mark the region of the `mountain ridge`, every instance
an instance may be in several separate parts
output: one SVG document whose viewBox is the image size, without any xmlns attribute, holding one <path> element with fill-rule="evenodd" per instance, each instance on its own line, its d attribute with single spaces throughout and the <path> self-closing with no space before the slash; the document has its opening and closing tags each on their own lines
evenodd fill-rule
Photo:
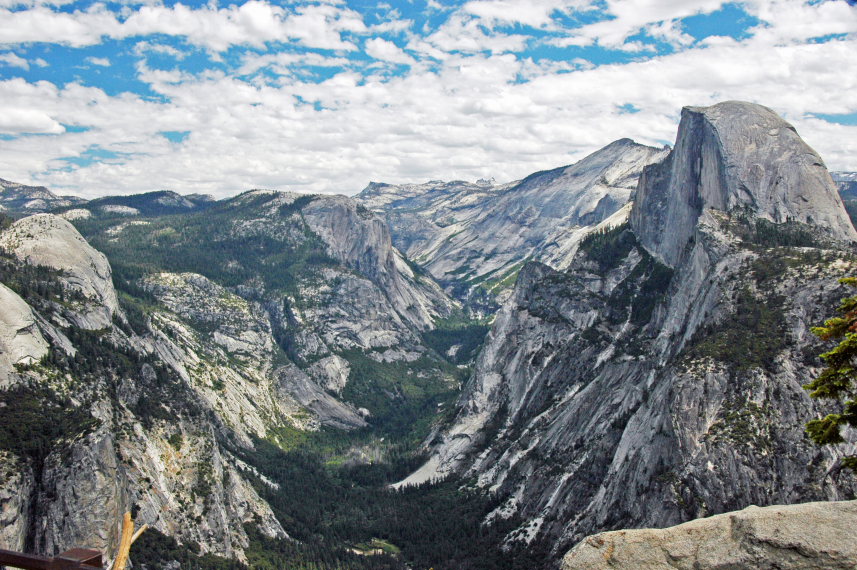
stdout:
<svg viewBox="0 0 857 570">
<path fill-rule="evenodd" d="M 629 139 L 619 139 L 572 165 L 533 173 L 519 181 L 499 185 L 456 182 L 401 186 L 372 184 L 355 197 L 367 207 L 384 215 L 391 226 L 394 240 L 406 255 L 422 266 L 454 295 L 480 312 L 491 312 L 497 301 L 507 296 L 519 269 L 527 260 L 536 259 L 560 268 L 566 267 L 580 240 L 593 227 L 615 213 L 628 202 L 643 166 L 660 160 L 666 151 L 638 144 Z"/>
<path fill-rule="evenodd" d="M 507 537 L 513 541 L 550 540 L 558 553 L 596 530 L 643 526 L 664 526 L 744 506 L 836 498 L 853 493 L 853 482 L 822 474 L 836 472 L 837 452 L 815 448 L 804 439 L 803 423 L 825 408 L 810 399 L 801 387 L 818 369 L 802 355 L 822 352 L 808 329 L 822 321 L 844 291 L 835 278 L 856 269 L 854 254 L 840 248 L 839 236 L 849 241 L 854 232 L 836 195 L 824 203 L 832 209 L 807 223 L 790 220 L 782 210 L 782 224 L 767 220 L 764 208 L 757 217 L 741 208 L 728 212 L 651 190 L 693 192 L 694 186 L 672 182 L 669 175 L 686 176 L 675 164 L 708 165 L 682 138 L 695 136 L 699 111 L 686 111 L 670 158 L 643 171 L 629 222 L 586 237 L 568 270 L 560 271 L 533 261 L 523 267 L 513 293 L 499 313 L 456 408 L 456 418 L 430 440 L 430 460 L 398 485 L 409 485 L 453 475 L 476 479 L 479 486 L 507 498 L 488 520 L 519 514 L 529 521 Z M 716 111 L 747 117 L 747 104 L 726 103 Z M 832 230 L 816 221 L 830 218 L 843 222 Z M 664 222 L 675 207 L 679 228 Z M 755 132 L 761 126 L 748 121 L 745 128 Z"/>
</svg>

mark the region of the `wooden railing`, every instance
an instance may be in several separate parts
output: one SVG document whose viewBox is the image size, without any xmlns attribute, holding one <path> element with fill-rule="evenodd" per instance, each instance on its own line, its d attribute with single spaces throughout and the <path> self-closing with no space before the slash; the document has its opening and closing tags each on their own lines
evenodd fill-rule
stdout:
<svg viewBox="0 0 857 570">
<path fill-rule="evenodd" d="M 28 570 L 104 570 L 101 552 L 92 549 L 74 548 L 52 558 L 0 549 L 0 568 L 6 566 Z M 119 549 L 111 570 L 124 570 L 128 560 L 131 545 L 149 526 L 144 524 L 135 534 L 134 525 L 130 513 L 125 513 L 123 520 Z"/>
<path fill-rule="evenodd" d="M 0 549 L 0 566 L 8 566 L 30 570 L 87 570 L 102 569 L 102 553 L 96 550 L 76 548 L 67 551 L 53 558 L 21 553 Z"/>
</svg>

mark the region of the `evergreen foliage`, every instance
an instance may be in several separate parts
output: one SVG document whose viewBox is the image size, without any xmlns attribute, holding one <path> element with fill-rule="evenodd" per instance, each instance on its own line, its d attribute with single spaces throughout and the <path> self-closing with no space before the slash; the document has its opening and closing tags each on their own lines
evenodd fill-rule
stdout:
<svg viewBox="0 0 857 570">
<path fill-rule="evenodd" d="M 598 264 L 600 273 L 604 274 L 610 270 L 616 268 L 627 256 L 636 245 L 637 241 L 627 222 L 613 228 L 596 231 L 589 234 L 581 241 L 579 248 L 586 253 L 587 257 Z"/>
<path fill-rule="evenodd" d="M 454 364 L 464 364 L 472 361 L 481 347 L 490 328 L 487 322 L 468 319 L 461 314 L 443 319 L 438 319 L 435 323 L 435 329 L 424 332 L 422 336 L 425 343 L 440 355 L 446 357 L 450 348 L 460 345 L 453 357 L 448 357 Z"/>
<path fill-rule="evenodd" d="M 745 370 L 756 367 L 771 371 L 776 367 L 779 353 L 784 343 L 785 325 L 782 314 L 783 298 L 774 295 L 770 298 L 760 297 L 745 287 L 736 292 L 733 300 L 734 306 L 732 313 L 717 324 L 705 326 L 695 334 L 686 351 L 691 358 L 711 357 L 737 370 Z"/>
<path fill-rule="evenodd" d="M 327 468 L 315 453 L 299 450 L 286 452 L 264 440 L 256 440 L 254 451 L 237 450 L 242 458 L 280 486 L 277 490 L 248 473 L 257 491 L 270 504 L 287 531 L 300 545 L 284 541 L 273 541 L 255 534 L 252 555 L 248 553 L 253 568 L 311 568 L 308 562 L 322 563 L 322 568 L 422 568 L 474 570 L 544 568 L 549 557 L 545 544 L 534 543 L 528 547 L 513 547 L 505 553 L 500 547 L 505 536 L 522 522 L 520 518 L 500 519 L 492 525 L 482 524 L 486 515 L 498 506 L 498 499 L 481 491 L 463 491 L 456 481 L 407 488 L 397 491 L 387 488 L 389 474 L 399 475 L 412 469 L 413 465 L 405 465 L 391 473 L 389 464 L 351 466 Z M 355 556 L 345 548 L 357 548 L 380 541 L 390 546 L 374 556 Z"/>
<path fill-rule="evenodd" d="M 815 236 L 811 226 L 791 220 L 783 223 L 777 223 L 761 218 L 755 217 L 751 212 L 745 211 L 733 212 L 731 228 L 746 245 L 762 248 L 785 247 L 816 247 L 820 245 L 819 239 Z"/>
<path fill-rule="evenodd" d="M 837 346 L 821 355 L 826 366 L 818 377 L 804 386 L 813 398 L 833 400 L 841 404 L 841 412 L 829 414 L 823 418 L 809 421 L 806 427 L 809 437 L 819 445 L 843 443 L 842 429 L 847 426 L 857 427 L 857 357 L 857 295 L 842 299 L 838 311 L 841 315 L 827 320 L 822 326 L 812 328 L 812 332 L 823 340 L 839 340 Z M 843 459 L 842 465 L 857 472 L 857 456 L 852 455 Z M 857 277 L 841 278 L 840 283 L 857 288 Z"/>
<path fill-rule="evenodd" d="M 342 393 L 343 398 L 357 406 L 367 408 L 372 414 L 369 421 L 378 433 L 417 444 L 428 434 L 431 422 L 440 407 L 450 404 L 458 394 L 458 386 L 467 376 L 468 370 L 458 368 L 442 360 L 433 357 L 423 356 L 412 362 L 378 362 L 360 350 L 350 350 L 341 354 L 351 365 L 349 380 Z"/>
<path fill-rule="evenodd" d="M 0 392 L 0 449 L 8 450 L 22 458 L 32 460 L 37 477 L 41 472 L 45 459 L 50 452 L 61 448 L 63 444 L 91 432 L 101 423 L 81 406 L 77 407 L 47 388 L 36 386 L 31 387 L 19 386 L 7 391 Z"/>
</svg>

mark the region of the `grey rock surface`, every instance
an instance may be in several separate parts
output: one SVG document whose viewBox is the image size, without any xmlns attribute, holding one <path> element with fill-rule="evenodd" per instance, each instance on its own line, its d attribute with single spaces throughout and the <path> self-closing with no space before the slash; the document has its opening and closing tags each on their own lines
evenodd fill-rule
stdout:
<svg viewBox="0 0 857 570">
<path fill-rule="evenodd" d="M 821 158 L 802 140 L 793 127 L 768 108 L 751 103 L 728 101 L 709 107 L 687 107 L 683 109 L 675 147 L 665 161 L 644 170 L 630 220 L 632 227 L 646 249 L 670 267 L 677 264 L 696 228 L 698 219 L 705 209 L 712 208 L 726 212 L 743 210 L 755 217 L 778 223 L 792 221 L 811 225 L 831 238 L 848 243 L 857 241 L 857 234 L 842 206 L 836 187 Z"/>
<path fill-rule="evenodd" d="M 20 459 L 11 453 L 2 450 L 0 454 L 0 549 L 23 551 L 26 545 L 26 541 L 29 531 L 31 498 L 35 483 L 32 469 L 28 463 Z"/>
<path fill-rule="evenodd" d="M 80 327 L 93 330 L 111 327 L 113 314 L 118 313 L 118 300 L 113 286 L 110 266 L 105 256 L 90 246 L 70 222 L 53 214 L 36 214 L 18 220 L 0 236 L 0 247 L 30 265 L 40 265 L 61 271 L 63 283 L 69 288 L 81 293 L 85 300 L 73 309 L 69 316 Z"/>
<path fill-rule="evenodd" d="M 708 205 L 672 232 L 666 213 L 683 198 L 664 194 L 661 203 L 639 190 L 633 206 L 638 213 L 644 202 L 651 213 L 581 246 L 567 272 L 534 262 L 523 267 L 513 294 L 498 315 L 457 406 L 456 418 L 430 440 L 430 460 L 401 484 L 410 484 L 461 474 L 506 499 L 488 518 L 520 515 L 525 521 L 508 540 L 547 540 L 557 555 L 590 533 L 609 529 L 648 526 L 661 527 L 745 507 L 854 497 L 854 480 L 839 475 L 838 458 L 854 449 L 853 442 L 840 449 L 815 447 L 804 436 L 804 423 L 829 409 L 808 397 L 802 385 L 818 374 L 823 346 L 809 330 L 829 316 L 847 291 L 836 279 L 857 271 L 853 255 L 829 238 L 849 236 L 820 220 L 842 218 L 842 209 L 815 215 L 802 207 L 791 210 L 814 224 L 774 223 L 765 216 L 723 211 Z M 691 145 L 676 145 L 673 163 L 697 164 L 702 150 Z M 686 120 L 682 137 L 696 137 Z M 795 246 L 796 233 L 813 246 Z M 655 252 L 673 261 L 672 267 L 659 262 Z M 640 182 L 640 189 L 652 183 L 647 173 Z M 738 117 L 747 120 L 743 105 L 737 105 Z M 747 146 L 752 155 L 764 141 Z M 737 154 L 739 149 L 725 140 L 723 144 Z M 782 167 L 775 156 L 771 169 Z M 684 187 L 665 185 L 680 193 Z M 768 192 L 764 184 L 753 191 Z"/>
<path fill-rule="evenodd" d="M 37 325 L 35 316 L 29 305 L 16 293 L 4 285 L 0 283 L 0 386 L 6 383 L 15 365 L 28 365 L 36 363 L 48 353 L 48 343 L 42 335 Z"/>
<path fill-rule="evenodd" d="M 626 530 L 607 532 L 588 537 L 572 549 L 563 559 L 562 570 L 603 569 L 650 570 L 722 570 L 734 568 L 805 570 L 852 569 L 857 565 L 857 535 L 854 531 L 857 520 L 857 501 L 817 502 L 784 506 L 754 507 L 695 520 L 671 528 Z"/>
<path fill-rule="evenodd" d="M 479 291 L 486 291 L 489 297 L 507 294 L 521 265 L 528 260 L 538 260 L 558 268 L 567 267 L 579 241 L 594 226 L 608 218 L 629 201 L 644 167 L 662 159 L 668 151 L 637 144 L 627 138 L 613 143 L 572 165 L 533 174 L 520 181 L 499 185 L 484 181 L 473 184 L 464 182 L 431 182 L 419 185 L 392 185 L 372 183 L 356 197 L 369 208 L 384 215 L 390 224 L 394 242 L 403 252 L 458 295 L 478 302 Z"/>
</svg>

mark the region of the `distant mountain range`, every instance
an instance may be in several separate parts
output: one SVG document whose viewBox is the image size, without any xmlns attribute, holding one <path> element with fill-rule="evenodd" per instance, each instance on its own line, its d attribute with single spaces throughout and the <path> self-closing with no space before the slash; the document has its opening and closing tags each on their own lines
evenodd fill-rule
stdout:
<svg viewBox="0 0 857 570">
<path fill-rule="evenodd" d="M 804 422 L 830 409 L 809 398 L 801 386 L 818 373 L 823 344 L 811 333 L 845 294 L 837 278 L 857 272 L 856 233 L 845 209 L 857 204 L 857 173 L 827 173 L 821 158 L 772 110 L 748 102 L 684 108 L 675 148 L 651 148 L 623 138 L 572 164 L 507 183 L 455 181 L 405 185 L 372 183 L 354 198 L 255 190 L 224 200 L 165 191 L 85 200 L 0 180 L 0 459 L 1 547 L 49 553 L 79 543 L 113 553 L 119 537 L 114 523 L 125 510 L 152 526 L 135 562 L 150 568 L 336 567 L 555 568 L 564 552 L 592 533 L 628 527 L 661 527 L 746 507 L 854 497 L 856 481 L 839 470 L 840 449 L 814 447 L 804 436 Z"/>
</svg>

